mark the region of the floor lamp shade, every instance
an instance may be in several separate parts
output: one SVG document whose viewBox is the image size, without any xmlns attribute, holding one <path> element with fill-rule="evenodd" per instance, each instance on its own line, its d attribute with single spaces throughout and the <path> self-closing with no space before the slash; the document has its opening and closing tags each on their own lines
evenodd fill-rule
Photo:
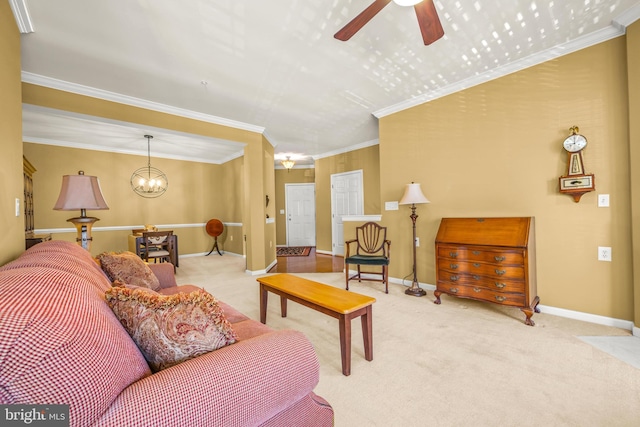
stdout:
<svg viewBox="0 0 640 427">
<path fill-rule="evenodd" d="M 80 210 L 80 217 L 71 218 L 67 220 L 75 225 L 78 232 L 77 242 L 84 248 L 89 250 L 92 239 L 91 234 L 91 226 L 99 219 L 94 217 L 87 217 L 86 210 L 108 210 L 109 208 L 102 194 L 98 177 L 85 175 L 83 171 L 79 171 L 78 175 L 67 175 L 63 176 L 62 185 L 58 199 L 53 209 L 56 210 Z"/>
<path fill-rule="evenodd" d="M 411 205 L 412 214 L 410 216 L 413 226 L 413 280 L 411 285 L 405 292 L 407 295 L 420 296 L 426 295 L 426 291 L 420 288 L 417 277 L 416 258 L 416 221 L 418 217 L 416 213 L 416 204 L 420 204 L 429 203 L 429 200 L 424 196 L 418 183 L 412 183 L 406 185 L 404 194 L 399 203 L 402 205 Z"/>
</svg>

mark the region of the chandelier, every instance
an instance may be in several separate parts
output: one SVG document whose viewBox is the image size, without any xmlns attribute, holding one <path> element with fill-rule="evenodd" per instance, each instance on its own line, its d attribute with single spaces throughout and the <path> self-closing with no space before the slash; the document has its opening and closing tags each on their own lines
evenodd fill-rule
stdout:
<svg viewBox="0 0 640 427">
<path fill-rule="evenodd" d="M 281 163 L 285 169 L 287 169 L 288 172 L 293 167 L 295 163 L 294 161 L 290 159 L 290 156 L 287 156 L 286 159 L 281 161 Z"/>
<path fill-rule="evenodd" d="M 165 193 L 168 187 L 168 180 L 166 175 L 160 170 L 151 166 L 150 155 L 150 140 L 154 137 L 150 135 L 146 135 L 143 137 L 147 138 L 148 150 L 148 166 L 137 169 L 132 175 L 130 181 L 132 190 L 139 195 L 146 198 L 153 198 L 158 197 Z"/>
</svg>

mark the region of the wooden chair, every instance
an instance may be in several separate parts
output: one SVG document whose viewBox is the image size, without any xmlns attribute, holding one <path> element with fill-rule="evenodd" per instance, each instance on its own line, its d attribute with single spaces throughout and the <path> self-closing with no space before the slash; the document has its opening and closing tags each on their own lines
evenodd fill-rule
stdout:
<svg viewBox="0 0 640 427">
<path fill-rule="evenodd" d="M 154 263 L 158 260 L 161 262 L 167 262 L 172 263 L 173 254 L 172 239 L 169 237 L 173 235 L 173 231 L 158 231 L 150 232 L 146 231 L 142 233 L 143 237 L 143 243 L 144 247 L 142 255 L 145 261 L 149 263 L 149 259 L 153 259 Z M 174 272 L 176 268 L 174 264 Z"/>
<path fill-rule="evenodd" d="M 364 280 L 379 281 L 385 284 L 385 293 L 388 293 L 388 267 L 390 260 L 390 241 L 386 239 L 386 233 L 387 229 L 373 222 L 368 222 L 356 228 L 356 239 L 345 241 L 345 256 L 344 261 L 346 281 L 346 289 L 349 290 L 349 281 L 357 278 L 360 283 L 362 280 L 361 274 L 367 274 L 382 275 L 381 279 L 371 278 L 366 278 Z M 361 271 L 361 266 L 380 266 L 382 271 Z M 349 264 L 357 265 L 357 273 L 350 277 L 349 268 Z M 352 244 L 356 248 L 354 253 L 351 248 Z"/>
</svg>

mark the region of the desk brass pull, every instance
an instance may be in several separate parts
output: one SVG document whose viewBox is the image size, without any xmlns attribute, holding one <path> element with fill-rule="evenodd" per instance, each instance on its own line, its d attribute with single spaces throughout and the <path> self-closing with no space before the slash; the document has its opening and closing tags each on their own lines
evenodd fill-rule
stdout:
<svg viewBox="0 0 640 427">
<path fill-rule="evenodd" d="M 497 275 L 501 275 L 500 276 L 505 274 L 506 272 L 506 270 L 500 270 L 496 269 L 495 272 Z"/>
<path fill-rule="evenodd" d="M 499 262 L 504 261 L 505 259 L 505 257 L 503 256 L 495 256 L 494 259 Z"/>
<path fill-rule="evenodd" d="M 478 275 L 472 275 L 472 278 L 475 280 L 479 280 L 480 278 L 480 276 Z"/>
<path fill-rule="evenodd" d="M 473 266 L 477 268 L 478 268 L 482 265 L 478 263 L 477 263 L 473 263 Z"/>
<path fill-rule="evenodd" d="M 481 292 L 481 289 L 476 287 L 475 288 L 474 286 L 473 291 L 477 293 Z"/>
<path fill-rule="evenodd" d="M 450 276 L 450 280 L 453 281 L 457 281 L 459 280 L 459 276 L 455 275 L 451 275 L 453 276 Z"/>
<path fill-rule="evenodd" d="M 450 292 L 456 294 L 454 293 L 458 293 L 458 288 L 450 288 Z"/>
<path fill-rule="evenodd" d="M 503 289 L 506 285 L 505 283 L 495 282 L 495 286 L 500 289 Z"/>
<path fill-rule="evenodd" d="M 495 299 L 500 302 L 504 302 L 507 298 L 503 296 L 495 296 Z"/>
<path fill-rule="evenodd" d="M 457 258 L 457 254 L 458 256 L 457 252 L 451 252 L 450 251 L 449 256 L 453 258 Z"/>
<path fill-rule="evenodd" d="M 451 269 L 456 269 L 458 268 L 458 264 L 451 263 L 450 266 Z"/>
<path fill-rule="evenodd" d="M 476 255 L 480 255 L 481 252 L 476 250 L 475 250 L 471 252 L 473 253 L 471 254 L 478 256 Z"/>
</svg>

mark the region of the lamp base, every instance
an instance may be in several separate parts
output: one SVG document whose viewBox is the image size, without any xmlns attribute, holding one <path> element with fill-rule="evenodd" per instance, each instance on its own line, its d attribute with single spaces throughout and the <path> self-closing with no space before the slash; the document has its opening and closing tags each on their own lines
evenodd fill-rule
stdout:
<svg viewBox="0 0 640 427">
<path fill-rule="evenodd" d="M 67 221 L 73 223 L 77 230 L 77 235 L 76 242 L 86 250 L 90 251 L 92 238 L 91 235 L 91 229 L 94 223 L 100 219 L 93 217 L 80 216 L 82 217 L 77 217 L 68 219 Z"/>
<path fill-rule="evenodd" d="M 419 297 L 424 296 L 426 295 L 426 291 L 424 289 L 420 288 L 418 284 L 415 281 L 409 288 L 405 290 L 405 294 L 413 296 L 417 296 Z"/>
</svg>

